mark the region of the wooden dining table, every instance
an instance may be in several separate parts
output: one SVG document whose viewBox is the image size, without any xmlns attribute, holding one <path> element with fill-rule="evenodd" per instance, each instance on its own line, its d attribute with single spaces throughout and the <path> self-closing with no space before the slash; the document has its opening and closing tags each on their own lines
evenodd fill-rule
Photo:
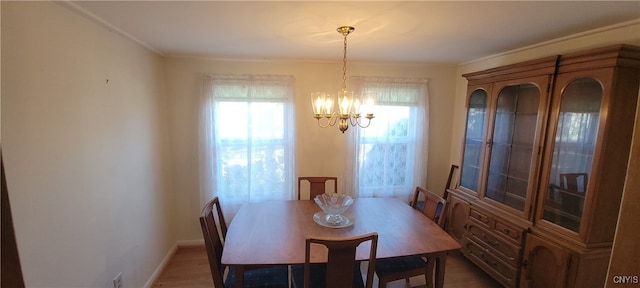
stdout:
<svg viewBox="0 0 640 288">
<path fill-rule="evenodd" d="M 305 239 L 311 237 L 349 237 L 374 232 L 379 234 L 376 259 L 410 256 L 423 256 L 435 259 L 434 287 L 443 288 L 446 257 L 447 252 L 462 248 L 459 244 L 434 222 L 404 202 L 394 198 L 357 198 L 343 215 L 352 220 L 354 224 L 343 228 L 331 228 L 320 225 L 313 220 L 313 214 L 322 211 L 316 203 L 310 200 L 272 201 L 257 203 L 246 203 L 240 208 L 229 226 L 221 259 L 222 264 L 237 267 L 238 276 L 242 275 L 244 268 L 257 265 L 286 265 L 305 264 Z M 312 249 L 311 262 L 326 262 L 326 249 Z M 369 243 L 363 243 L 358 249 L 356 257 L 360 260 L 368 260 Z M 242 281 L 237 276 L 236 284 L 241 287 Z"/>
</svg>

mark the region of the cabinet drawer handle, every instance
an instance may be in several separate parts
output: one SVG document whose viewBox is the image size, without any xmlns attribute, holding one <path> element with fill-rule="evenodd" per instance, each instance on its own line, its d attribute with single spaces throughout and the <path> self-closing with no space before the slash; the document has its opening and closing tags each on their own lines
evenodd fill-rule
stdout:
<svg viewBox="0 0 640 288">
<path fill-rule="evenodd" d="M 485 234 L 483 232 L 482 237 L 484 241 L 484 242 L 495 248 L 496 247 L 498 247 L 500 245 L 498 241 L 491 241 L 491 238 L 490 238 Z"/>
<path fill-rule="evenodd" d="M 503 231 L 505 234 L 510 234 L 510 230 L 508 228 L 504 228 Z"/>
<path fill-rule="evenodd" d="M 480 258 L 487 264 L 493 267 L 495 267 L 497 266 L 497 262 L 495 261 L 490 260 L 492 259 L 487 258 L 483 252 L 480 253 Z"/>
<path fill-rule="evenodd" d="M 485 259 L 485 262 L 489 265 L 493 267 L 496 267 L 497 266 L 497 262 L 496 261 L 492 261 L 488 259 Z"/>
</svg>

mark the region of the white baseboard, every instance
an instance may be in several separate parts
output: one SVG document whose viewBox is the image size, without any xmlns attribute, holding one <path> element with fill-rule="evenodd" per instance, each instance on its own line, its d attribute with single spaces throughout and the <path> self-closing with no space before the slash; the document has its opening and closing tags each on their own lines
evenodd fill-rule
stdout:
<svg viewBox="0 0 640 288">
<path fill-rule="evenodd" d="M 179 241 L 175 244 L 173 246 L 168 252 L 154 272 L 152 274 L 146 283 L 145 282 L 144 288 L 150 288 L 160 275 L 166 267 L 171 259 L 178 249 L 180 247 L 200 246 L 204 246 L 204 239 L 197 240 L 185 240 Z"/>
<path fill-rule="evenodd" d="M 173 246 L 168 252 L 154 272 L 152 274 L 148 280 L 143 287 L 146 288 L 150 288 L 157 279 L 161 274 L 177 250 L 179 245 L 175 244 Z"/>
<path fill-rule="evenodd" d="M 177 246 L 179 247 L 198 246 L 205 246 L 204 239 L 200 239 L 198 240 L 182 240 L 177 242 Z"/>
</svg>

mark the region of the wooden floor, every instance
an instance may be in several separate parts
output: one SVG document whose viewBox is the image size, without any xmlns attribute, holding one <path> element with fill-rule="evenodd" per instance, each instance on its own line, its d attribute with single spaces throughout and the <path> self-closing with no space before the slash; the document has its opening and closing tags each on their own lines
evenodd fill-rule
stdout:
<svg viewBox="0 0 640 288">
<path fill-rule="evenodd" d="M 165 269 L 151 287 L 174 287 L 186 288 L 213 287 L 213 283 L 204 246 L 190 246 L 188 247 L 180 247 L 170 261 Z M 496 282 L 481 270 L 473 265 L 465 258 L 457 252 L 450 254 L 447 259 L 444 287 L 479 288 L 485 288 L 502 287 Z M 411 287 L 425 287 L 424 277 L 415 277 L 411 279 Z M 388 288 L 400 288 L 405 287 L 404 280 L 389 283 Z M 374 287 L 377 287 L 377 278 L 374 281 Z"/>
</svg>

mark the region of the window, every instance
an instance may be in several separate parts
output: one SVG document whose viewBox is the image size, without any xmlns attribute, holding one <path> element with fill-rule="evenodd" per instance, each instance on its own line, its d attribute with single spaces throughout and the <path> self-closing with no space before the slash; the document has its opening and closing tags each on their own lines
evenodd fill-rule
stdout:
<svg viewBox="0 0 640 288">
<path fill-rule="evenodd" d="M 421 79 L 353 77 L 358 93 L 375 95 L 376 105 L 375 117 L 368 128 L 356 129 L 354 151 L 356 157 L 354 170 L 355 176 L 354 188 L 357 193 L 358 197 L 395 197 L 407 201 L 416 186 L 426 184 L 426 151 L 427 123 L 426 119 L 427 103 L 427 80 Z"/>
<path fill-rule="evenodd" d="M 233 210 L 244 203 L 278 199 L 291 199 L 294 168 L 293 152 L 293 76 L 242 75 L 238 76 L 223 75 L 205 76 L 201 136 L 201 160 L 204 164 L 201 170 L 201 191 L 203 204 L 214 196 L 218 196 L 223 204 Z"/>
</svg>

